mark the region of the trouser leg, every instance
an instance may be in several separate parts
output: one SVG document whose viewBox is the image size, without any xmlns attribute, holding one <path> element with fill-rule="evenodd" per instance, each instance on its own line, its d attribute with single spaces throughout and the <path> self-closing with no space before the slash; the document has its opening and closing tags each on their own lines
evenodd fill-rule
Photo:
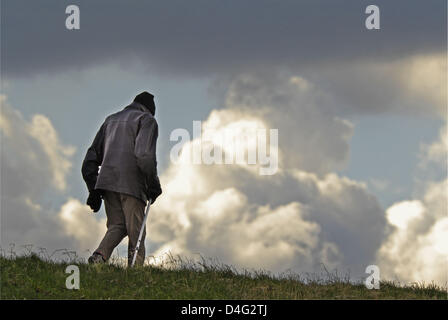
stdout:
<svg viewBox="0 0 448 320">
<path fill-rule="evenodd" d="M 128 236 L 128 266 L 131 265 L 136 245 L 137 245 L 138 238 L 143 221 L 144 217 L 144 213 L 146 204 L 141 200 L 131 196 L 123 194 L 121 194 L 121 200 L 123 211 L 125 216 L 126 224 L 126 228 Z M 145 246 L 146 226 L 145 228 L 142 237 L 139 249 L 137 255 L 135 265 L 143 265 L 145 257 Z"/>
<path fill-rule="evenodd" d="M 122 207 L 121 199 L 120 194 L 112 191 L 103 191 L 103 198 L 105 206 L 107 220 L 107 231 L 101 242 L 99 246 L 95 252 L 100 253 L 106 260 L 109 259 L 112 253 L 116 246 L 120 243 L 127 233 L 125 216 Z"/>
</svg>

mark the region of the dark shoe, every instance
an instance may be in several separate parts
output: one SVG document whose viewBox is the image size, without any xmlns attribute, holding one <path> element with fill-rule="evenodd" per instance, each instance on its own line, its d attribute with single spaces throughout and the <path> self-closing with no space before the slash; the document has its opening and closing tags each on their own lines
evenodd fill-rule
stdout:
<svg viewBox="0 0 448 320">
<path fill-rule="evenodd" d="M 105 260 L 101 254 L 94 252 L 88 259 L 88 263 L 91 264 L 98 264 L 105 263 Z"/>
</svg>

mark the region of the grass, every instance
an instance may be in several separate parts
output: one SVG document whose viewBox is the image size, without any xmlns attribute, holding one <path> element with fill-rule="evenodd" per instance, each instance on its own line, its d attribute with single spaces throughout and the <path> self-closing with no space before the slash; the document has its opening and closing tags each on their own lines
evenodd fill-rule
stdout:
<svg viewBox="0 0 448 320">
<path fill-rule="evenodd" d="M 356 284 L 330 273 L 325 279 L 310 278 L 302 279 L 296 275 L 290 275 L 286 277 L 275 277 L 266 272 L 256 271 L 237 272 L 234 267 L 207 262 L 193 262 L 171 257 L 171 265 L 162 267 L 148 266 L 129 269 L 117 263 L 98 265 L 88 265 L 82 259 L 72 258 L 65 261 L 58 261 L 32 252 L 21 256 L 11 255 L 7 258 L 4 253 L 0 257 L 1 278 L 0 299 L 447 299 L 447 290 L 434 284 L 415 284 L 403 286 L 393 282 L 381 282 L 379 290 L 369 290 L 361 283 Z M 80 290 L 70 290 L 65 287 L 66 279 L 70 274 L 65 274 L 65 268 L 71 264 L 76 264 L 80 271 Z"/>
</svg>

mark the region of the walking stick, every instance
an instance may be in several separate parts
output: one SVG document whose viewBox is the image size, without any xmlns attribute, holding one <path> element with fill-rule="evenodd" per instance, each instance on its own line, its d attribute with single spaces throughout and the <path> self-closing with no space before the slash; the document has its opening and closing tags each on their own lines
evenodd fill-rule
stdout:
<svg viewBox="0 0 448 320">
<path fill-rule="evenodd" d="M 135 263 L 137 254 L 138 253 L 141 241 L 141 240 L 145 226 L 148 215 L 151 202 L 151 199 L 149 199 L 149 201 L 146 207 L 146 209 L 142 225 L 139 235 L 138 239 L 134 253 L 133 259 L 132 260 L 131 267 L 133 267 Z"/>
</svg>

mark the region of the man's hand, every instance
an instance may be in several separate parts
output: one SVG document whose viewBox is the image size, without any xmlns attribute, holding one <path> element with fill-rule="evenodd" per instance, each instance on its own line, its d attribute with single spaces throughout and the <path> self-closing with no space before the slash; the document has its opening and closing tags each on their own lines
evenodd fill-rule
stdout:
<svg viewBox="0 0 448 320">
<path fill-rule="evenodd" d="M 162 192 L 162 190 L 160 189 L 154 189 L 156 190 L 150 189 L 148 193 L 148 198 L 152 199 L 151 200 L 151 204 L 153 204 L 157 198 Z"/>
<path fill-rule="evenodd" d="M 99 190 L 93 190 L 92 193 L 91 191 L 87 200 L 86 204 L 89 205 L 93 212 L 97 212 L 100 210 L 102 201 L 101 194 Z"/>
</svg>

